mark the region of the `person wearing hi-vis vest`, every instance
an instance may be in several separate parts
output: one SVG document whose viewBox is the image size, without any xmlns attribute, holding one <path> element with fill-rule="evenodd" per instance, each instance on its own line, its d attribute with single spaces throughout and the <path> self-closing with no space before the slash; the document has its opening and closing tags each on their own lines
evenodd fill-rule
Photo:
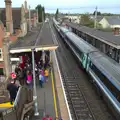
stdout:
<svg viewBox="0 0 120 120">
<path fill-rule="evenodd" d="M 45 82 L 49 81 L 48 80 L 48 76 L 49 74 L 48 69 L 45 69 L 44 72 Z"/>
</svg>

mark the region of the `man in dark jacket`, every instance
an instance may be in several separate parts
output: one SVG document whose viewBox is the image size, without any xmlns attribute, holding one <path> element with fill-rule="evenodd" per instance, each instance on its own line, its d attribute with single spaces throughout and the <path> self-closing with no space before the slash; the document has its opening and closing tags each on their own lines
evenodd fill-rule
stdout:
<svg viewBox="0 0 120 120">
<path fill-rule="evenodd" d="M 9 91 L 10 99 L 10 103 L 13 104 L 13 100 L 14 102 L 17 94 L 18 88 L 15 84 L 14 81 L 15 80 L 11 80 L 9 84 L 8 82 L 7 89 Z"/>
</svg>

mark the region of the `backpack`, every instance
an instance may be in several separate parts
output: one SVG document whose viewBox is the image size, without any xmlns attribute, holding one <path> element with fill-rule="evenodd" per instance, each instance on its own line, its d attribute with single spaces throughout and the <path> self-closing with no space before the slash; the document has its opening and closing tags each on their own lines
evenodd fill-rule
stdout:
<svg viewBox="0 0 120 120">
<path fill-rule="evenodd" d="M 44 76 L 43 75 L 39 75 L 39 80 L 44 81 Z"/>
</svg>

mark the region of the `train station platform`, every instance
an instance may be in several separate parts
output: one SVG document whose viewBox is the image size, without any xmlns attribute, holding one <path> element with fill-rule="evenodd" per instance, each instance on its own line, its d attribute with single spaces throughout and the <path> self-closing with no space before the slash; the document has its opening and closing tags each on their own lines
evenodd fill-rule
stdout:
<svg viewBox="0 0 120 120">
<path fill-rule="evenodd" d="M 53 82 L 54 80 L 51 75 L 50 73 L 48 81 L 49 82 L 43 83 L 43 87 L 42 89 L 39 85 L 39 81 L 37 79 L 36 83 L 37 81 L 37 90 L 38 106 L 39 114 L 40 114 L 37 118 L 41 119 L 45 114 L 48 114 L 54 119 L 58 113 L 56 113 L 56 108 L 57 106 L 57 110 L 59 106 L 59 103 L 56 107 L 56 96 L 54 82 Z M 33 117 L 32 120 L 36 120 L 36 117 Z"/>
<path fill-rule="evenodd" d="M 60 76 L 60 69 L 59 71 L 57 60 L 55 56 L 55 50 L 58 46 L 57 40 L 54 38 L 54 34 L 51 25 L 51 23 L 47 22 L 48 23 L 43 23 L 41 27 L 33 31 L 27 36 L 22 40 L 19 40 L 15 41 L 12 43 L 10 45 L 9 51 L 12 57 L 12 54 L 17 54 L 18 56 L 23 53 L 31 53 L 31 50 L 34 46 L 35 48 L 35 54 L 40 52 L 44 52 L 46 50 L 50 50 L 52 61 L 52 70 L 49 74 L 49 78 L 48 82 L 44 83 L 44 88 L 41 88 L 39 85 L 39 80 L 36 80 L 37 84 L 37 93 L 38 107 L 40 115 L 37 117 L 33 116 L 32 120 L 36 120 L 41 119 L 44 115 L 45 114 L 49 114 L 54 120 L 55 118 L 56 117 L 60 117 L 64 120 L 69 120 L 69 116 L 67 100 L 65 95 L 65 91 L 63 85 L 62 80 Z M 31 35 L 32 34 L 34 35 Z"/>
<path fill-rule="evenodd" d="M 52 34 L 51 29 L 51 25 L 47 22 L 48 23 L 44 23 L 37 26 L 39 27 L 33 29 L 32 31 L 28 32 L 28 34 L 23 38 L 17 40 L 11 43 L 9 49 L 11 54 L 25 52 L 31 52 L 31 49 L 35 47 L 36 51 L 43 50 L 53 50 L 57 48 L 58 46 L 58 45 L 57 41 L 54 40 Z"/>
<path fill-rule="evenodd" d="M 43 86 L 45 87 L 41 88 L 39 85 L 38 80 L 37 83 L 37 91 L 38 103 L 38 107 L 40 115 L 37 117 L 33 117 L 32 120 L 42 119 L 41 118 L 45 115 L 43 114 L 49 114 L 53 119 L 53 120 L 56 118 L 54 117 L 62 118 L 64 120 L 69 120 L 69 116 L 67 103 L 65 93 L 63 86 L 62 80 L 60 76 L 57 60 L 55 55 L 55 51 L 53 51 L 51 52 L 52 68 L 49 74 L 49 78 L 48 82 L 44 83 Z"/>
</svg>

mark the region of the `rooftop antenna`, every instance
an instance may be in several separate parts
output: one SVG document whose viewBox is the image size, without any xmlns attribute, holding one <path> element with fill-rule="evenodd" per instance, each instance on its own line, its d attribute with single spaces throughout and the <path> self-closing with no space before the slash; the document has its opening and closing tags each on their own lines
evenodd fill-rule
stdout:
<svg viewBox="0 0 120 120">
<path fill-rule="evenodd" d="M 95 13 L 94 26 L 95 30 L 97 26 L 97 7 L 96 5 Z"/>
</svg>

